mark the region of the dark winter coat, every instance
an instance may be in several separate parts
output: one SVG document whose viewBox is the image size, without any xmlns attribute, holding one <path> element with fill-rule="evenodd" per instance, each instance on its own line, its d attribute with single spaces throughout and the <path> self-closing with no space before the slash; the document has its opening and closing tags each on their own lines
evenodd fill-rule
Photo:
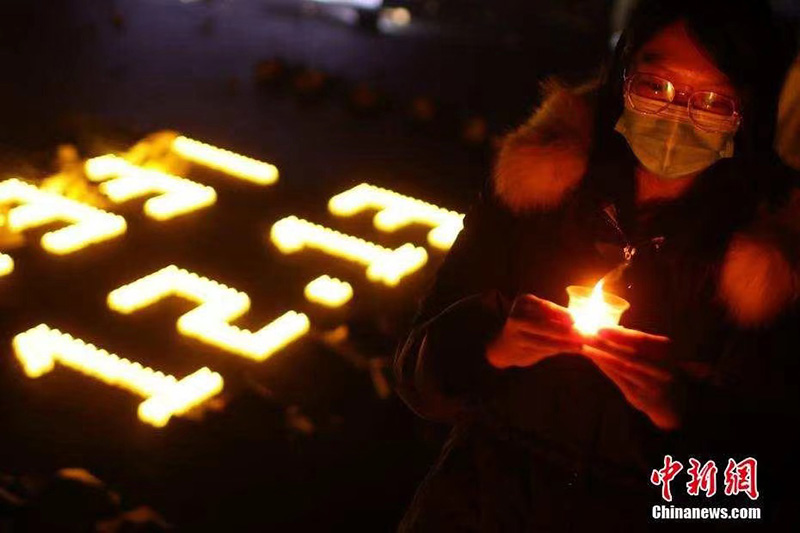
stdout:
<svg viewBox="0 0 800 533">
<path fill-rule="evenodd" d="M 446 259 L 405 343 L 399 348 L 394 365 L 400 394 L 419 415 L 454 426 L 442 455 L 417 494 L 399 529 L 408 531 L 641 531 L 655 524 L 650 517 L 652 505 L 661 504 L 660 488 L 649 484 L 651 470 L 663 467 L 665 453 L 682 462 L 686 468 L 672 484 L 676 505 L 709 505 L 704 496 L 686 496 L 688 457 L 717 461 L 720 494 L 727 459 L 758 458 L 759 501 L 720 495 L 714 498 L 722 506 L 762 506 L 762 524 L 786 520 L 788 468 L 796 468 L 790 454 L 796 447 L 800 338 L 797 306 L 800 233 L 800 193 L 777 211 L 765 211 L 726 234 L 709 234 L 695 208 L 675 208 L 666 216 L 659 213 L 623 230 L 615 205 L 581 193 L 593 118 L 592 95 L 559 89 L 553 92 L 527 124 L 505 139 L 492 180 L 465 219 L 465 228 Z M 629 405 L 614 384 L 586 357 L 567 354 L 553 356 L 529 368 L 494 369 L 485 359 L 485 346 L 500 331 L 515 295 L 526 291 L 566 306 L 568 284 L 592 285 L 622 260 L 626 250 L 635 256 L 619 282 L 608 288 L 632 303 L 622 322 L 625 326 L 672 337 L 677 365 L 689 383 L 682 428 L 669 432 L 657 429 L 644 414 Z"/>
</svg>

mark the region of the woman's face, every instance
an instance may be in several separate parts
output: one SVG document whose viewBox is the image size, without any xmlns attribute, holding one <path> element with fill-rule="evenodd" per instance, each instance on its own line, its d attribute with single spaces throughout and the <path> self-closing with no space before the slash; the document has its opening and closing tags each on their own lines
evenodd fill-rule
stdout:
<svg viewBox="0 0 800 533">
<path fill-rule="evenodd" d="M 631 71 L 652 74 L 671 81 L 679 91 L 685 87 L 690 87 L 695 91 L 712 91 L 739 100 L 737 91 L 725 74 L 719 70 L 706 53 L 689 37 L 684 21 L 679 21 L 663 29 L 641 48 L 634 59 Z"/>
<path fill-rule="evenodd" d="M 626 73 L 625 98 L 625 110 L 615 128 L 627 141 L 640 163 L 640 168 L 659 178 L 671 179 L 695 176 L 722 158 L 732 157 L 734 149 L 734 137 L 741 121 L 739 99 L 736 89 L 724 73 L 717 68 L 707 53 L 690 38 L 685 23 L 680 21 L 663 29 L 640 49 Z"/>
</svg>

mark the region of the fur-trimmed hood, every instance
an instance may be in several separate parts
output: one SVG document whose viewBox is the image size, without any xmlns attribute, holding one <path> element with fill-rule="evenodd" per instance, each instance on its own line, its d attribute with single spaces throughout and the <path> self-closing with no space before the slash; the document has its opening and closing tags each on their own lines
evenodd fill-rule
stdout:
<svg viewBox="0 0 800 533">
<path fill-rule="evenodd" d="M 520 214 L 556 208 L 579 184 L 586 170 L 592 139 L 594 116 L 590 87 L 572 90 L 556 85 L 545 86 L 547 96 L 528 121 L 505 138 L 499 150 L 492 181 L 494 195 L 511 211 Z M 719 271 L 717 293 L 732 318 L 741 326 L 754 327 L 766 325 L 796 301 L 800 294 L 800 191 L 795 188 L 791 200 L 778 213 L 762 214 L 746 229 L 735 234 L 730 241 Z"/>
</svg>

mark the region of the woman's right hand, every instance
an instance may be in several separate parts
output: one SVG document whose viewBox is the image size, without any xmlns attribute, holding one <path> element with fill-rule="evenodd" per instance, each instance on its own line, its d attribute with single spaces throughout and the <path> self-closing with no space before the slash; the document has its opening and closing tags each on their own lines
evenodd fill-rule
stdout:
<svg viewBox="0 0 800 533">
<path fill-rule="evenodd" d="M 533 365 L 547 357 L 563 353 L 581 353 L 581 347 L 584 343 L 581 335 L 573 326 L 573 320 L 567 309 L 554 303 L 537 297 L 531 294 L 520 294 L 515 298 L 508 317 L 500 334 L 487 346 L 486 357 L 489 363 L 496 368 L 501 369 L 512 367 L 525 367 Z"/>
</svg>

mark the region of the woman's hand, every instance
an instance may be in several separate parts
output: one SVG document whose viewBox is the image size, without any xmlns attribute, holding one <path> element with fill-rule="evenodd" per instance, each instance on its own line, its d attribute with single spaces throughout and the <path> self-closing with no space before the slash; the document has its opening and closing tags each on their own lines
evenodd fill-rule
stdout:
<svg viewBox="0 0 800 533">
<path fill-rule="evenodd" d="M 523 294 L 516 297 L 512 305 L 509 315 L 501 332 L 487 347 L 486 356 L 491 365 L 500 369 L 511 367 L 524 367 L 533 365 L 547 357 L 563 353 L 581 353 L 581 346 L 584 341 L 580 334 L 573 328 L 573 320 L 567 309 L 556 304 L 529 294 Z"/>
<path fill-rule="evenodd" d="M 630 404 L 647 415 L 656 426 L 665 430 L 671 430 L 680 426 L 679 401 L 683 383 L 670 357 L 671 341 L 668 337 L 654 335 L 621 327 L 601 329 L 596 336 L 587 336 L 584 341 L 585 345 L 582 352 L 593 360 L 606 376 L 614 382 Z"/>
</svg>

